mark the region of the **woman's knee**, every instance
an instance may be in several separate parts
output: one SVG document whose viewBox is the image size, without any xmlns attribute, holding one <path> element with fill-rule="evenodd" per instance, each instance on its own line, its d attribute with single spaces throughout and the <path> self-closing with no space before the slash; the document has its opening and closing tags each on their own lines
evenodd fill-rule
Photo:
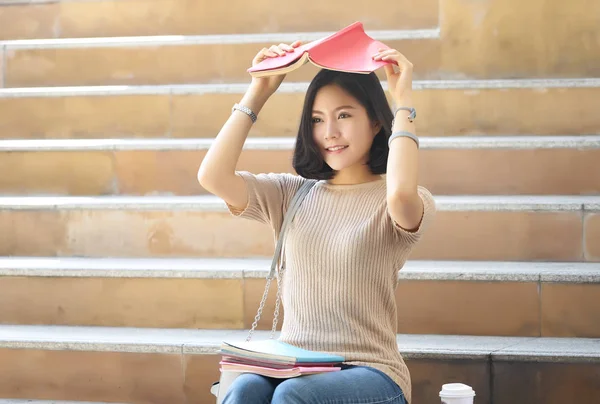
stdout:
<svg viewBox="0 0 600 404">
<path fill-rule="evenodd" d="M 284 381 L 275 388 L 271 403 L 272 404 L 303 404 L 310 403 L 312 398 L 304 395 L 302 391 L 305 384 L 302 378 L 292 378 Z"/>
<path fill-rule="evenodd" d="M 269 404 L 274 391 L 274 387 L 268 379 L 259 375 L 247 373 L 239 376 L 235 380 L 230 386 L 224 398 L 223 404 L 237 404 L 241 403 L 254 404 Z"/>
</svg>

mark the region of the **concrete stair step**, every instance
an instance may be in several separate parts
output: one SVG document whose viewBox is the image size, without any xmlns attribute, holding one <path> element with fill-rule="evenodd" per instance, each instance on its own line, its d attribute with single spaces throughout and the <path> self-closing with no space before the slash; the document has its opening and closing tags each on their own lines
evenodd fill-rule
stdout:
<svg viewBox="0 0 600 404">
<path fill-rule="evenodd" d="M 15 397 L 24 396 L 46 399 L 56 397 L 61 399 L 158 403 L 211 402 L 210 386 L 218 377 L 219 345 L 225 339 L 244 339 L 248 331 L 115 328 L 92 327 L 18 326 L 0 325 L 0 367 L 11 370 L 11 378 L 0 386 L 0 395 Z M 600 365 L 600 339 L 497 337 L 480 337 L 398 334 L 398 346 L 411 371 L 413 382 L 413 395 L 415 402 L 436 402 L 440 386 L 445 382 L 459 380 L 475 387 L 478 402 L 512 403 L 516 396 L 531 404 L 552 404 L 561 402 L 556 398 L 570 397 L 576 390 L 578 403 L 595 403 L 598 396 L 598 369 Z M 254 338 L 268 338 L 269 332 L 259 331 Z"/>
<path fill-rule="evenodd" d="M 334 31 L 358 20 L 364 22 L 368 29 L 377 30 L 442 29 L 442 43 L 439 57 L 443 73 L 458 78 L 596 77 L 599 73 L 596 55 L 600 52 L 600 4 L 596 2 L 575 3 L 554 2 L 549 7 L 541 0 L 530 1 L 525 5 L 519 0 L 504 1 L 504 3 L 424 0 L 416 7 L 408 0 L 400 0 L 392 3 L 380 0 L 368 4 L 360 1 L 288 2 L 283 8 L 273 1 L 254 2 L 251 8 L 241 2 L 216 4 L 195 0 L 102 0 L 98 1 L 40 0 L 5 0 L 0 7 L 0 39 L 107 37 L 158 35 L 247 34 L 270 32 L 297 32 Z M 564 29 L 557 30 L 555 20 L 558 15 Z M 542 19 L 541 8 L 547 11 Z"/>
<path fill-rule="evenodd" d="M 249 82 L 250 76 L 246 71 L 258 51 L 273 44 L 286 43 L 301 40 L 305 43 L 324 37 L 334 32 L 286 33 L 230 35 L 121 37 L 26 40 L 0 42 L 0 49 L 5 51 L 3 74 L 5 87 L 32 87 L 82 85 L 218 83 Z M 418 68 L 415 72 L 415 79 L 443 78 L 440 70 L 439 30 L 367 31 L 368 35 L 396 49 L 400 49 Z M 287 75 L 288 81 L 310 81 L 320 68 L 309 64 Z M 386 78 L 382 68 L 376 71 L 381 80 Z"/>
<path fill-rule="evenodd" d="M 133 259 L 29 257 L 7 257 L 0 260 L 0 324 L 32 324 L 216 329 L 241 329 L 251 327 L 264 289 L 270 263 L 268 259 Z M 593 263 L 476 262 L 454 261 L 409 261 L 399 273 L 396 299 L 399 309 L 398 316 L 399 332 L 406 334 L 423 334 L 509 336 L 577 337 L 600 338 L 600 309 L 595 302 L 600 294 L 600 265 Z M 258 329 L 270 330 L 275 302 L 275 289 L 273 285 Z M 28 305 L 19 304 L 27 299 Z"/>
<path fill-rule="evenodd" d="M 26 399 L 0 399 L 0 404 L 110 404 L 108 403 L 91 402 L 75 401 L 51 400 L 46 400 Z M 113 404 L 118 404 L 116 403 L 110 403 Z"/>
<path fill-rule="evenodd" d="M 153 194 L 190 195 L 207 194 L 196 180 L 198 168 L 213 140 L 204 138 L 191 139 L 50 139 L 0 140 L 0 170 L 13 173 L 0 179 L 0 193 L 7 195 L 108 195 L 144 195 Z M 534 194 L 539 195 L 600 195 L 600 135 L 588 136 L 579 136 L 421 137 L 421 183 L 434 194 L 453 195 L 469 194 L 498 195 Z M 237 169 L 253 172 L 295 172 L 291 164 L 295 138 L 248 138 Z"/>
<path fill-rule="evenodd" d="M 139 197 L 100 196 L 96 197 L 0 197 L 0 227 L 4 229 L 0 241 L 0 255 L 14 256 L 165 257 L 225 257 L 238 258 L 271 256 L 274 247 L 271 229 L 257 222 L 232 217 L 220 197 L 206 196 L 183 197 L 151 196 Z M 435 196 L 439 211 L 434 224 L 412 253 L 411 259 L 454 260 L 564 261 L 600 261 L 600 196 Z"/>
<path fill-rule="evenodd" d="M 230 114 L 231 108 L 248 88 L 246 83 L 232 84 L 161 85 L 151 86 L 94 86 L 0 89 L 0 135 L 4 138 L 42 138 L 167 137 L 183 138 L 214 137 Z M 493 135 L 576 135 L 600 133 L 600 117 L 595 109 L 595 101 L 600 95 L 600 79 L 569 79 L 537 80 L 465 80 L 415 81 L 413 98 L 419 115 L 417 129 L 420 136 Z M 268 102 L 250 133 L 250 137 L 285 137 L 296 136 L 300 114 L 308 82 L 284 82 L 277 93 Z M 551 115 L 547 111 L 561 111 Z"/>
<path fill-rule="evenodd" d="M 10 6 L 0 6 L 0 39 L 93 37 L 104 36 L 171 35 L 226 34 L 233 32 L 240 34 L 260 32 L 319 31 L 337 30 L 358 20 L 377 30 L 431 28 L 438 27 L 439 2 L 435 0 L 424 0 L 415 8 L 409 0 L 399 0 L 391 10 L 385 0 L 376 0 L 368 5 L 360 1 L 348 2 L 333 0 L 326 4 L 315 2 L 289 1 L 284 8 L 274 1 L 262 1 L 253 3 L 251 7 L 243 3 L 217 3 L 204 0 L 108 0 L 89 2 L 68 1 L 62 0 L 49 2 L 24 0 L 9 0 Z"/>
</svg>

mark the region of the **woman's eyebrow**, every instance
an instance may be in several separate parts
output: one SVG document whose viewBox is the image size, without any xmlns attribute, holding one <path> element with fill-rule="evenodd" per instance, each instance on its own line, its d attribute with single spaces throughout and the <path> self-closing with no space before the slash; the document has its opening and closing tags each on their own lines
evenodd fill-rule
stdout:
<svg viewBox="0 0 600 404">
<path fill-rule="evenodd" d="M 345 106 L 341 106 L 335 109 L 334 112 L 343 109 L 354 109 L 356 108 L 350 105 L 343 105 Z M 318 110 L 313 110 L 313 113 L 317 113 L 322 114 L 324 113 Z"/>
</svg>

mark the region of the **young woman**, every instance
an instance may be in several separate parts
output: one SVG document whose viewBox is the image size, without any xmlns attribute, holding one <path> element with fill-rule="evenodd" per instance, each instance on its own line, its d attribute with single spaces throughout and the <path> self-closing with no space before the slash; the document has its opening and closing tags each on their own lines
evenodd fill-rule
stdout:
<svg viewBox="0 0 600 404">
<path fill-rule="evenodd" d="M 396 344 L 397 312 L 395 293 L 398 272 L 434 215 L 435 205 L 431 193 L 417 184 L 418 172 L 418 139 L 415 134 L 412 88 L 412 65 L 401 53 L 390 48 L 373 55 L 373 59 L 394 62 L 385 67 L 390 92 L 396 107 L 394 117 L 377 76 L 321 70 L 312 81 L 306 95 L 293 157 L 293 166 L 298 175 L 284 173 L 254 174 L 234 170 L 252 124 L 267 100 L 278 88 L 285 76 L 253 78 L 248 90 L 219 133 L 202 163 L 198 173 L 199 182 L 208 191 L 222 198 L 233 215 L 269 224 L 277 236 L 290 200 L 305 180 L 319 180 L 305 198 L 288 230 L 285 248 L 286 269 L 282 287 L 284 314 L 280 340 L 306 349 L 345 356 L 346 361 L 341 371 L 282 380 L 244 373 L 230 386 L 224 403 L 283 403 L 287 404 L 350 403 L 380 403 L 403 404 L 411 401 L 411 377 Z M 282 55 L 301 44 L 297 42 L 262 49 L 253 60 L 253 66 L 266 58 Z"/>
</svg>

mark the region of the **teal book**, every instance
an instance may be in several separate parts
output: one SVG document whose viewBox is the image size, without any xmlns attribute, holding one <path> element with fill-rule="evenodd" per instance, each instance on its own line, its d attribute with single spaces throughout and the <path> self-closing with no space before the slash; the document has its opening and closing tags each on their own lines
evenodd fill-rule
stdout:
<svg viewBox="0 0 600 404">
<path fill-rule="evenodd" d="M 256 361 L 263 361 L 274 364 L 276 363 L 289 365 L 302 364 L 334 364 L 344 362 L 345 358 L 341 356 L 307 350 L 273 339 L 246 342 L 246 341 L 237 343 L 227 342 L 223 342 L 221 349 L 221 354 L 227 356 Z"/>
</svg>

